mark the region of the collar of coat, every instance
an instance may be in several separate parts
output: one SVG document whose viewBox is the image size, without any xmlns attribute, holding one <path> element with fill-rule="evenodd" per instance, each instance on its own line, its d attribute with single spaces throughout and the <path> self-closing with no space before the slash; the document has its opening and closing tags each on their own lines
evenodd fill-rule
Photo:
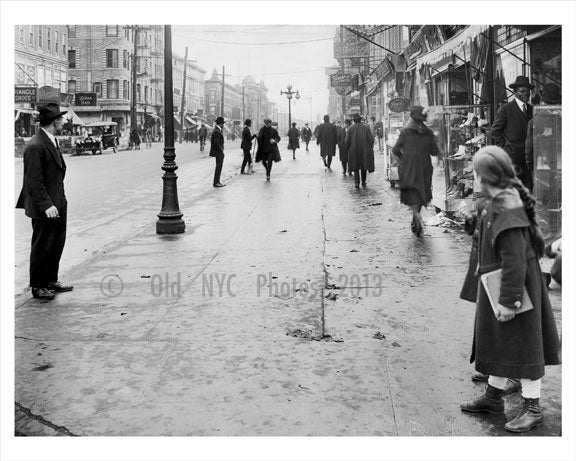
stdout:
<svg viewBox="0 0 576 461">
<path fill-rule="evenodd" d="M 492 223 L 492 243 L 494 244 L 499 234 L 507 229 L 518 228 L 523 228 L 530 227 L 531 223 L 525 211 L 523 203 L 517 190 L 512 188 L 507 188 L 492 198 L 492 204 L 490 216 L 487 217 Z"/>
</svg>

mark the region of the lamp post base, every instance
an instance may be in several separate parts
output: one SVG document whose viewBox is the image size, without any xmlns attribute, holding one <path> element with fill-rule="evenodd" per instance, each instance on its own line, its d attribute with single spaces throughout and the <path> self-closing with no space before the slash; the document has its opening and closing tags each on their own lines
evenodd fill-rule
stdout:
<svg viewBox="0 0 576 461">
<path fill-rule="evenodd" d="M 173 219 L 161 217 L 159 215 L 159 219 L 156 223 L 156 234 L 180 234 L 185 232 L 185 222 L 181 219 Z"/>
</svg>

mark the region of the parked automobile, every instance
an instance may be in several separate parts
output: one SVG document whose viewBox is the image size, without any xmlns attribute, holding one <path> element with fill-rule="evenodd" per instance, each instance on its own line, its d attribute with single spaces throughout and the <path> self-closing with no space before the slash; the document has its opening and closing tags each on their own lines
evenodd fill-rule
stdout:
<svg viewBox="0 0 576 461">
<path fill-rule="evenodd" d="M 85 138 L 76 140 L 75 145 L 76 152 L 75 155 L 81 155 L 87 152 L 91 152 L 93 155 L 102 154 L 103 150 L 112 149 L 115 154 L 119 142 L 117 134 L 113 132 L 113 128 L 118 124 L 116 122 L 108 121 L 103 121 L 101 122 L 95 122 L 84 125 L 87 128 L 92 129 L 92 133 Z"/>
</svg>

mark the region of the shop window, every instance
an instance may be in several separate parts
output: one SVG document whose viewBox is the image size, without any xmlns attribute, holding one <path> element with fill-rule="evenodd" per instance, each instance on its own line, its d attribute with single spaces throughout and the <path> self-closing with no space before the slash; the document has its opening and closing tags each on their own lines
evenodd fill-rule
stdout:
<svg viewBox="0 0 576 461">
<path fill-rule="evenodd" d="M 119 81 L 114 79 L 115 80 L 108 80 L 106 81 L 107 89 L 107 99 L 118 99 L 119 97 Z"/>
<path fill-rule="evenodd" d="M 106 67 L 109 68 L 117 68 L 118 66 L 118 50 L 116 49 L 107 49 L 106 52 Z"/>
<path fill-rule="evenodd" d="M 69 79 L 68 84 L 67 92 L 72 94 L 76 93 L 76 81 L 74 80 L 70 80 Z"/>
<path fill-rule="evenodd" d="M 76 50 L 68 50 L 68 67 L 71 69 L 75 69 L 76 67 Z"/>
<path fill-rule="evenodd" d="M 102 97 L 102 87 L 101 82 L 94 82 L 93 85 L 93 92 L 97 94 L 98 97 Z"/>
<path fill-rule="evenodd" d="M 555 83 L 561 86 L 562 76 L 561 29 L 558 29 L 538 39 L 530 41 L 530 56 L 532 83 L 537 86 L 537 90 L 541 90 L 543 85 L 547 83 Z"/>
<path fill-rule="evenodd" d="M 106 25 L 106 36 L 109 37 L 117 37 L 118 35 L 118 25 Z"/>
</svg>

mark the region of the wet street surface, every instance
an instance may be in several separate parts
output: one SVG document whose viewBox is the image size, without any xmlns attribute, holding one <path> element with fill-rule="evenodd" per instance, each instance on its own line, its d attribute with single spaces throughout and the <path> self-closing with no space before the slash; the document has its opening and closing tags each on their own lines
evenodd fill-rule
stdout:
<svg viewBox="0 0 576 461">
<path fill-rule="evenodd" d="M 315 145 L 310 152 L 299 150 L 295 161 L 283 150 L 283 161 L 274 165 L 270 182 L 266 182 L 263 168 L 257 164 L 253 175 L 239 175 L 240 148 L 227 146 L 223 177 L 228 187 L 212 189 L 213 159 L 196 157 L 184 161 L 177 144 L 179 202 L 186 224 L 185 235 L 156 236 L 154 223 L 161 204 L 161 157 L 152 171 L 138 175 L 139 166 L 117 168 L 113 157 L 103 157 L 93 166 L 102 188 L 83 196 L 81 173 L 74 179 L 74 162 L 69 162 L 67 193 L 71 202 L 68 240 L 62 261 L 62 280 L 76 287 L 48 304 L 32 299 L 26 291 L 28 230 L 17 233 L 16 308 L 16 399 L 17 430 L 28 435 L 130 436 L 161 435 L 293 435 L 466 436 L 510 435 L 502 427 L 520 408 L 520 395 L 506 396 L 506 416 L 471 416 L 460 411 L 460 404 L 482 394 L 485 385 L 470 382 L 474 367 L 469 362 L 475 306 L 458 298 L 468 263 L 470 240 L 457 227 L 426 226 L 422 239 L 410 233 L 411 212 L 399 202 L 399 192 L 385 180 L 384 156 L 376 154 L 376 173 L 368 175 L 368 187 L 355 190 L 353 178 L 342 174 L 339 162 L 334 160 L 332 172 L 325 170 Z M 544 425 L 522 436 L 558 436 L 561 425 L 561 366 L 549 367 L 543 382 Z M 561 325 L 561 292 L 557 285 L 550 292 L 559 329 Z M 125 187 L 115 171 L 132 178 Z M 436 214 L 433 208 L 424 211 L 425 220 Z"/>
</svg>

